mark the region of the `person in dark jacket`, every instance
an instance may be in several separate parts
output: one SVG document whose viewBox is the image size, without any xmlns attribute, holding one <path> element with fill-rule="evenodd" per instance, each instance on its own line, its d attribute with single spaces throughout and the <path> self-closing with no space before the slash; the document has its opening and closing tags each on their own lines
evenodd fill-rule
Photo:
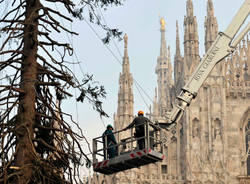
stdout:
<svg viewBox="0 0 250 184">
<path fill-rule="evenodd" d="M 112 131 L 113 129 L 112 125 L 108 125 L 106 130 L 105 131 L 102 136 L 103 136 L 104 149 L 105 147 L 106 145 L 108 149 L 107 148 L 108 158 L 110 159 L 115 157 L 116 155 L 117 157 L 117 146 L 116 148 L 117 142 L 114 135 Z M 104 159 L 107 159 L 106 153 L 105 149 L 104 152 Z M 104 143 L 107 141 L 107 144 Z"/>
<path fill-rule="evenodd" d="M 126 130 L 130 128 L 135 126 L 135 138 L 140 138 L 142 139 L 138 139 L 137 143 L 139 147 L 140 151 L 141 150 L 145 148 L 145 138 L 141 138 L 145 136 L 145 129 L 144 131 L 145 123 L 147 122 L 151 122 L 148 118 L 144 117 L 144 112 L 140 110 L 139 112 L 138 110 L 138 117 L 134 118 L 134 119 L 130 125 L 123 130 Z"/>
</svg>

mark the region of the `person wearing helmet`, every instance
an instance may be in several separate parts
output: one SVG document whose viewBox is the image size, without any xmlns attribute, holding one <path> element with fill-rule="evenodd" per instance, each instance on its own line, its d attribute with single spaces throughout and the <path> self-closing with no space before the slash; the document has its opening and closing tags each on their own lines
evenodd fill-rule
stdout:
<svg viewBox="0 0 250 184">
<path fill-rule="evenodd" d="M 146 122 L 151 122 L 148 118 L 144 117 L 144 112 L 140 110 L 139 112 L 138 110 L 138 116 L 134 118 L 134 119 L 131 124 L 127 126 L 124 130 L 126 130 L 132 127 L 135 127 L 135 138 L 138 138 L 137 143 L 140 150 L 144 149 L 145 147 L 145 139 L 140 137 L 144 137 L 145 135 L 145 133 L 144 126 Z M 142 139 L 139 139 L 140 138 Z"/>
<path fill-rule="evenodd" d="M 105 131 L 102 136 L 103 136 L 103 142 L 104 146 L 103 146 L 105 149 L 107 145 L 108 150 L 107 148 L 108 158 L 110 159 L 115 157 L 116 155 L 117 157 L 117 149 L 116 144 L 117 146 L 117 142 L 114 135 L 112 131 L 113 131 L 113 129 L 112 125 L 108 124 L 110 125 L 107 125 L 107 129 Z M 107 157 L 106 152 L 104 149 L 104 158 L 106 161 Z"/>
</svg>

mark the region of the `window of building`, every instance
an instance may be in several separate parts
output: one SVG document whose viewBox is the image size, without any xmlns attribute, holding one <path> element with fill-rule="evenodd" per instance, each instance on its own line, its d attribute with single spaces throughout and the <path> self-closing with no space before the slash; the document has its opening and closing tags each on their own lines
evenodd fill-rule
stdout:
<svg viewBox="0 0 250 184">
<path fill-rule="evenodd" d="M 161 165 L 161 168 L 162 174 L 167 174 L 167 165 Z"/>
</svg>

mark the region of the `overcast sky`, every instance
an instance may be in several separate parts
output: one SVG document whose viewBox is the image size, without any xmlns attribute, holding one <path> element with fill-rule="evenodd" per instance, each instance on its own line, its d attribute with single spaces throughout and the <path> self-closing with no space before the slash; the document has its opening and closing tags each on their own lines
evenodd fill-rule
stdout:
<svg viewBox="0 0 250 184">
<path fill-rule="evenodd" d="M 155 67 L 160 51 L 160 17 L 164 18 L 166 22 L 166 39 L 167 45 L 170 45 L 172 63 L 175 50 L 176 26 L 176 19 L 179 23 L 179 27 L 182 55 L 183 53 L 183 20 L 186 13 L 186 0 L 126 0 L 123 6 L 117 7 L 109 7 L 106 11 L 102 10 L 98 14 L 103 14 L 104 19 L 110 27 L 115 27 L 128 34 L 128 51 L 130 62 L 130 69 L 134 78 L 142 87 L 147 94 L 153 99 L 154 95 L 154 90 L 157 84 L 156 81 Z M 123 56 L 123 49 L 124 45 L 123 41 L 114 40 L 115 46 L 112 40 L 108 46 L 116 57 L 115 58 L 98 37 L 102 38 L 105 36 L 103 30 L 94 25 L 91 26 L 96 30 L 96 34 L 86 22 L 82 21 L 75 21 L 71 26 L 74 31 L 79 33 L 79 36 L 73 38 L 73 45 L 76 55 L 73 61 L 81 61 L 81 65 L 82 71 L 94 75 L 94 79 L 98 81 L 100 85 L 104 85 L 107 93 L 103 106 L 105 111 L 109 114 L 110 118 L 104 118 L 102 122 L 97 112 L 93 111 L 91 105 L 86 102 L 84 104 L 78 103 L 78 114 L 76 108 L 75 101 L 70 101 L 70 103 L 64 103 L 65 110 L 69 113 L 73 114 L 74 119 L 79 122 L 85 136 L 89 140 L 97 136 L 101 135 L 104 130 L 104 125 L 113 124 L 113 115 L 117 110 L 118 88 L 119 73 L 121 72 L 122 68 L 119 62 L 122 62 L 122 58 L 119 53 Z M 215 11 L 219 26 L 219 30 L 223 31 L 230 22 L 244 0 L 213 0 Z M 204 53 L 204 21 L 206 14 L 206 4 L 207 0 L 193 0 L 194 6 L 194 14 L 197 18 L 199 30 L 200 52 L 201 57 Z M 145 104 L 135 86 L 134 87 L 134 115 L 139 110 L 149 111 L 147 105 L 153 104 L 145 94 L 143 97 L 146 102 Z M 74 71 L 80 79 L 83 74 L 79 71 L 80 66 L 75 66 Z"/>
</svg>

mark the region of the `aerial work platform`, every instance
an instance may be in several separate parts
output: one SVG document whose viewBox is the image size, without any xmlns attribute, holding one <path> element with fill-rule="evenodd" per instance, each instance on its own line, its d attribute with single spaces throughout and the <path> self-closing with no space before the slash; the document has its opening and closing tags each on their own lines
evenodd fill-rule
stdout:
<svg viewBox="0 0 250 184">
<path fill-rule="evenodd" d="M 148 122 L 144 124 L 145 132 L 145 137 L 136 138 L 134 135 L 134 127 L 125 131 L 124 130 L 120 131 L 114 132 L 114 134 L 117 140 L 117 146 L 112 146 L 117 148 L 117 156 L 108 160 L 107 155 L 107 149 L 112 147 L 108 147 L 105 144 L 107 136 L 99 137 L 93 139 L 93 170 L 100 173 L 105 174 L 111 174 L 133 168 L 137 168 L 141 166 L 164 160 L 163 149 L 163 144 L 160 139 L 162 130 L 155 130 L 149 126 Z M 145 143 L 145 148 L 140 150 L 138 147 L 138 141 L 144 139 Z"/>
<path fill-rule="evenodd" d="M 101 162 L 95 163 L 93 165 L 95 173 L 96 172 L 98 172 L 104 174 L 111 174 L 133 168 L 135 168 L 152 163 L 159 162 L 157 161 L 161 161 L 164 159 L 164 155 L 149 148 L 147 151 L 147 149 L 135 151 L 133 151 L 129 153 L 123 154 L 112 159 L 108 159 Z"/>
</svg>

